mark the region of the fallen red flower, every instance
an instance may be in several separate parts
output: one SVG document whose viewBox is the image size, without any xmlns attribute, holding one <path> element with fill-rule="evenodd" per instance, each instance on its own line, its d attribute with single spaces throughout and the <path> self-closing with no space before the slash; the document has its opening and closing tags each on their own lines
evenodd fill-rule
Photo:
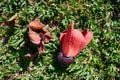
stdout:
<svg viewBox="0 0 120 80">
<path fill-rule="evenodd" d="M 93 35 L 92 31 L 86 30 L 85 30 L 82 32 L 81 32 L 78 30 L 73 28 L 74 26 L 74 21 L 72 21 L 69 26 L 68 29 L 60 34 L 60 49 L 61 51 L 58 56 L 58 60 L 63 63 L 68 64 L 70 64 L 74 62 L 75 55 L 76 57 L 78 53 L 92 40 Z"/>
</svg>

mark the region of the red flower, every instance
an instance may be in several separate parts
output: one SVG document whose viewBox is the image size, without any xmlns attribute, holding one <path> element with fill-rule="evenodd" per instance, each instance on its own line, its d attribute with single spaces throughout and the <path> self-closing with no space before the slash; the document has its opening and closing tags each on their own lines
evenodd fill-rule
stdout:
<svg viewBox="0 0 120 80">
<path fill-rule="evenodd" d="M 73 63 L 74 62 L 74 58 L 92 39 L 93 35 L 92 31 L 86 30 L 85 30 L 82 32 L 81 32 L 78 30 L 73 28 L 74 26 L 74 21 L 72 21 L 69 26 L 68 29 L 60 34 L 60 47 L 61 51 L 58 56 L 58 60 L 64 63 L 69 64 Z M 71 57 L 72 63 L 70 60 Z M 69 59 L 69 60 L 66 59 L 70 58 Z"/>
</svg>

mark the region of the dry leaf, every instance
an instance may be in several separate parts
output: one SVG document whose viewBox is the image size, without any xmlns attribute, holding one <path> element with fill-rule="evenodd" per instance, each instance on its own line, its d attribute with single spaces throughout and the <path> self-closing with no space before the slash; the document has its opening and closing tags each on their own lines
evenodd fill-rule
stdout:
<svg viewBox="0 0 120 80">
<path fill-rule="evenodd" d="M 8 20 L 6 21 L 9 22 L 15 20 L 18 16 L 17 12 L 15 15 L 14 15 Z"/>
<path fill-rule="evenodd" d="M 18 16 L 17 12 L 15 15 L 14 15 L 8 20 L 2 23 L 0 23 L 0 26 L 15 26 L 16 23 L 17 25 L 18 21 L 19 20 L 16 20 Z"/>
</svg>

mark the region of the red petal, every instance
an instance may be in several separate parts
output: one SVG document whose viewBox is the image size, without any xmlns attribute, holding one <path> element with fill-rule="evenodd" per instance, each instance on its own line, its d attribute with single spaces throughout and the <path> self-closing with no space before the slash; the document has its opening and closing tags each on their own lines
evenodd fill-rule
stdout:
<svg viewBox="0 0 120 80">
<path fill-rule="evenodd" d="M 65 56 L 70 57 L 68 56 L 72 56 L 72 57 L 77 55 L 83 48 L 85 45 L 85 41 L 83 35 L 79 30 L 73 29 L 74 23 L 74 21 L 72 21 L 68 28 L 68 31 L 67 29 L 66 34 L 64 34 L 62 45 L 62 51 L 64 55 Z"/>
<path fill-rule="evenodd" d="M 72 21 L 69 26 L 63 39 L 62 48 L 62 50 L 65 56 L 67 56 L 68 53 L 70 49 L 69 45 L 71 40 L 70 41 L 71 37 L 71 34 L 73 30 L 74 22 L 75 21 Z"/>
<path fill-rule="evenodd" d="M 67 34 L 63 32 L 63 33 L 60 34 L 60 50 L 62 48 L 64 37 L 64 36 Z"/>
<path fill-rule="evenodd" d="M 82 32 L 83 35 L 85 39 L 85 45 L 86 47 L 88 43 L 89 44 L 93 37 L 93 32 L 88 30 L 86 30 Z"/>
</svg>

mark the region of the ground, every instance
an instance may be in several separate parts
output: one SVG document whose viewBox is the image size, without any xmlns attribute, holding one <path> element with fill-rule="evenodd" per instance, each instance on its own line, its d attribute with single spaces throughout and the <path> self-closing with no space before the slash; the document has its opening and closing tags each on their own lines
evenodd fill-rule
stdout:
<svg viewBox="0 0 120 80">
<path fill-rule="evenodd" d="M 79 79 L 86 80 L 118 80 L 120 77 L 120 21 L 120 1 L 118 0 L 112 1 L 114 0 L 58 0 L 3 0 L 0 4 L 0 20 L 1 24 L 0 29 L 0 79 L 3 80 L 14 80 L 18 79 L 27 80 L 31 79 L 32 80 L 81 80 Z M 89 29 L 89 30 L 93 31 L 94 35 L 93 34 L 93 39 L 90 44 L 79 53 L 76 58 L 74 63 L 68 66 L 69 65 L 64 65 L 58 62 L 57 57 L 59 50 L 59 37 L 61 32 L 67 29 L 68 25 L 73 19 L 75 22 L 75 28 L 81 31 L 85 29 Z M 35 52 L 36 50 L 36 46 L 30 42 L 27 36 L 27 30 L 26 25 L 28 25 L 31 21 L 35 19 L 37 16 L 41 21 L 43 23 L 50 26 L 55 29 L 52 32 L 54 39 L 54 40 L 49 43 L 45 44 L 46 51 L 41 55 L 37 58 L 32 60 L 28 60 L 25 56 L 27 54 L 31 52 Z"/>
</svg>

